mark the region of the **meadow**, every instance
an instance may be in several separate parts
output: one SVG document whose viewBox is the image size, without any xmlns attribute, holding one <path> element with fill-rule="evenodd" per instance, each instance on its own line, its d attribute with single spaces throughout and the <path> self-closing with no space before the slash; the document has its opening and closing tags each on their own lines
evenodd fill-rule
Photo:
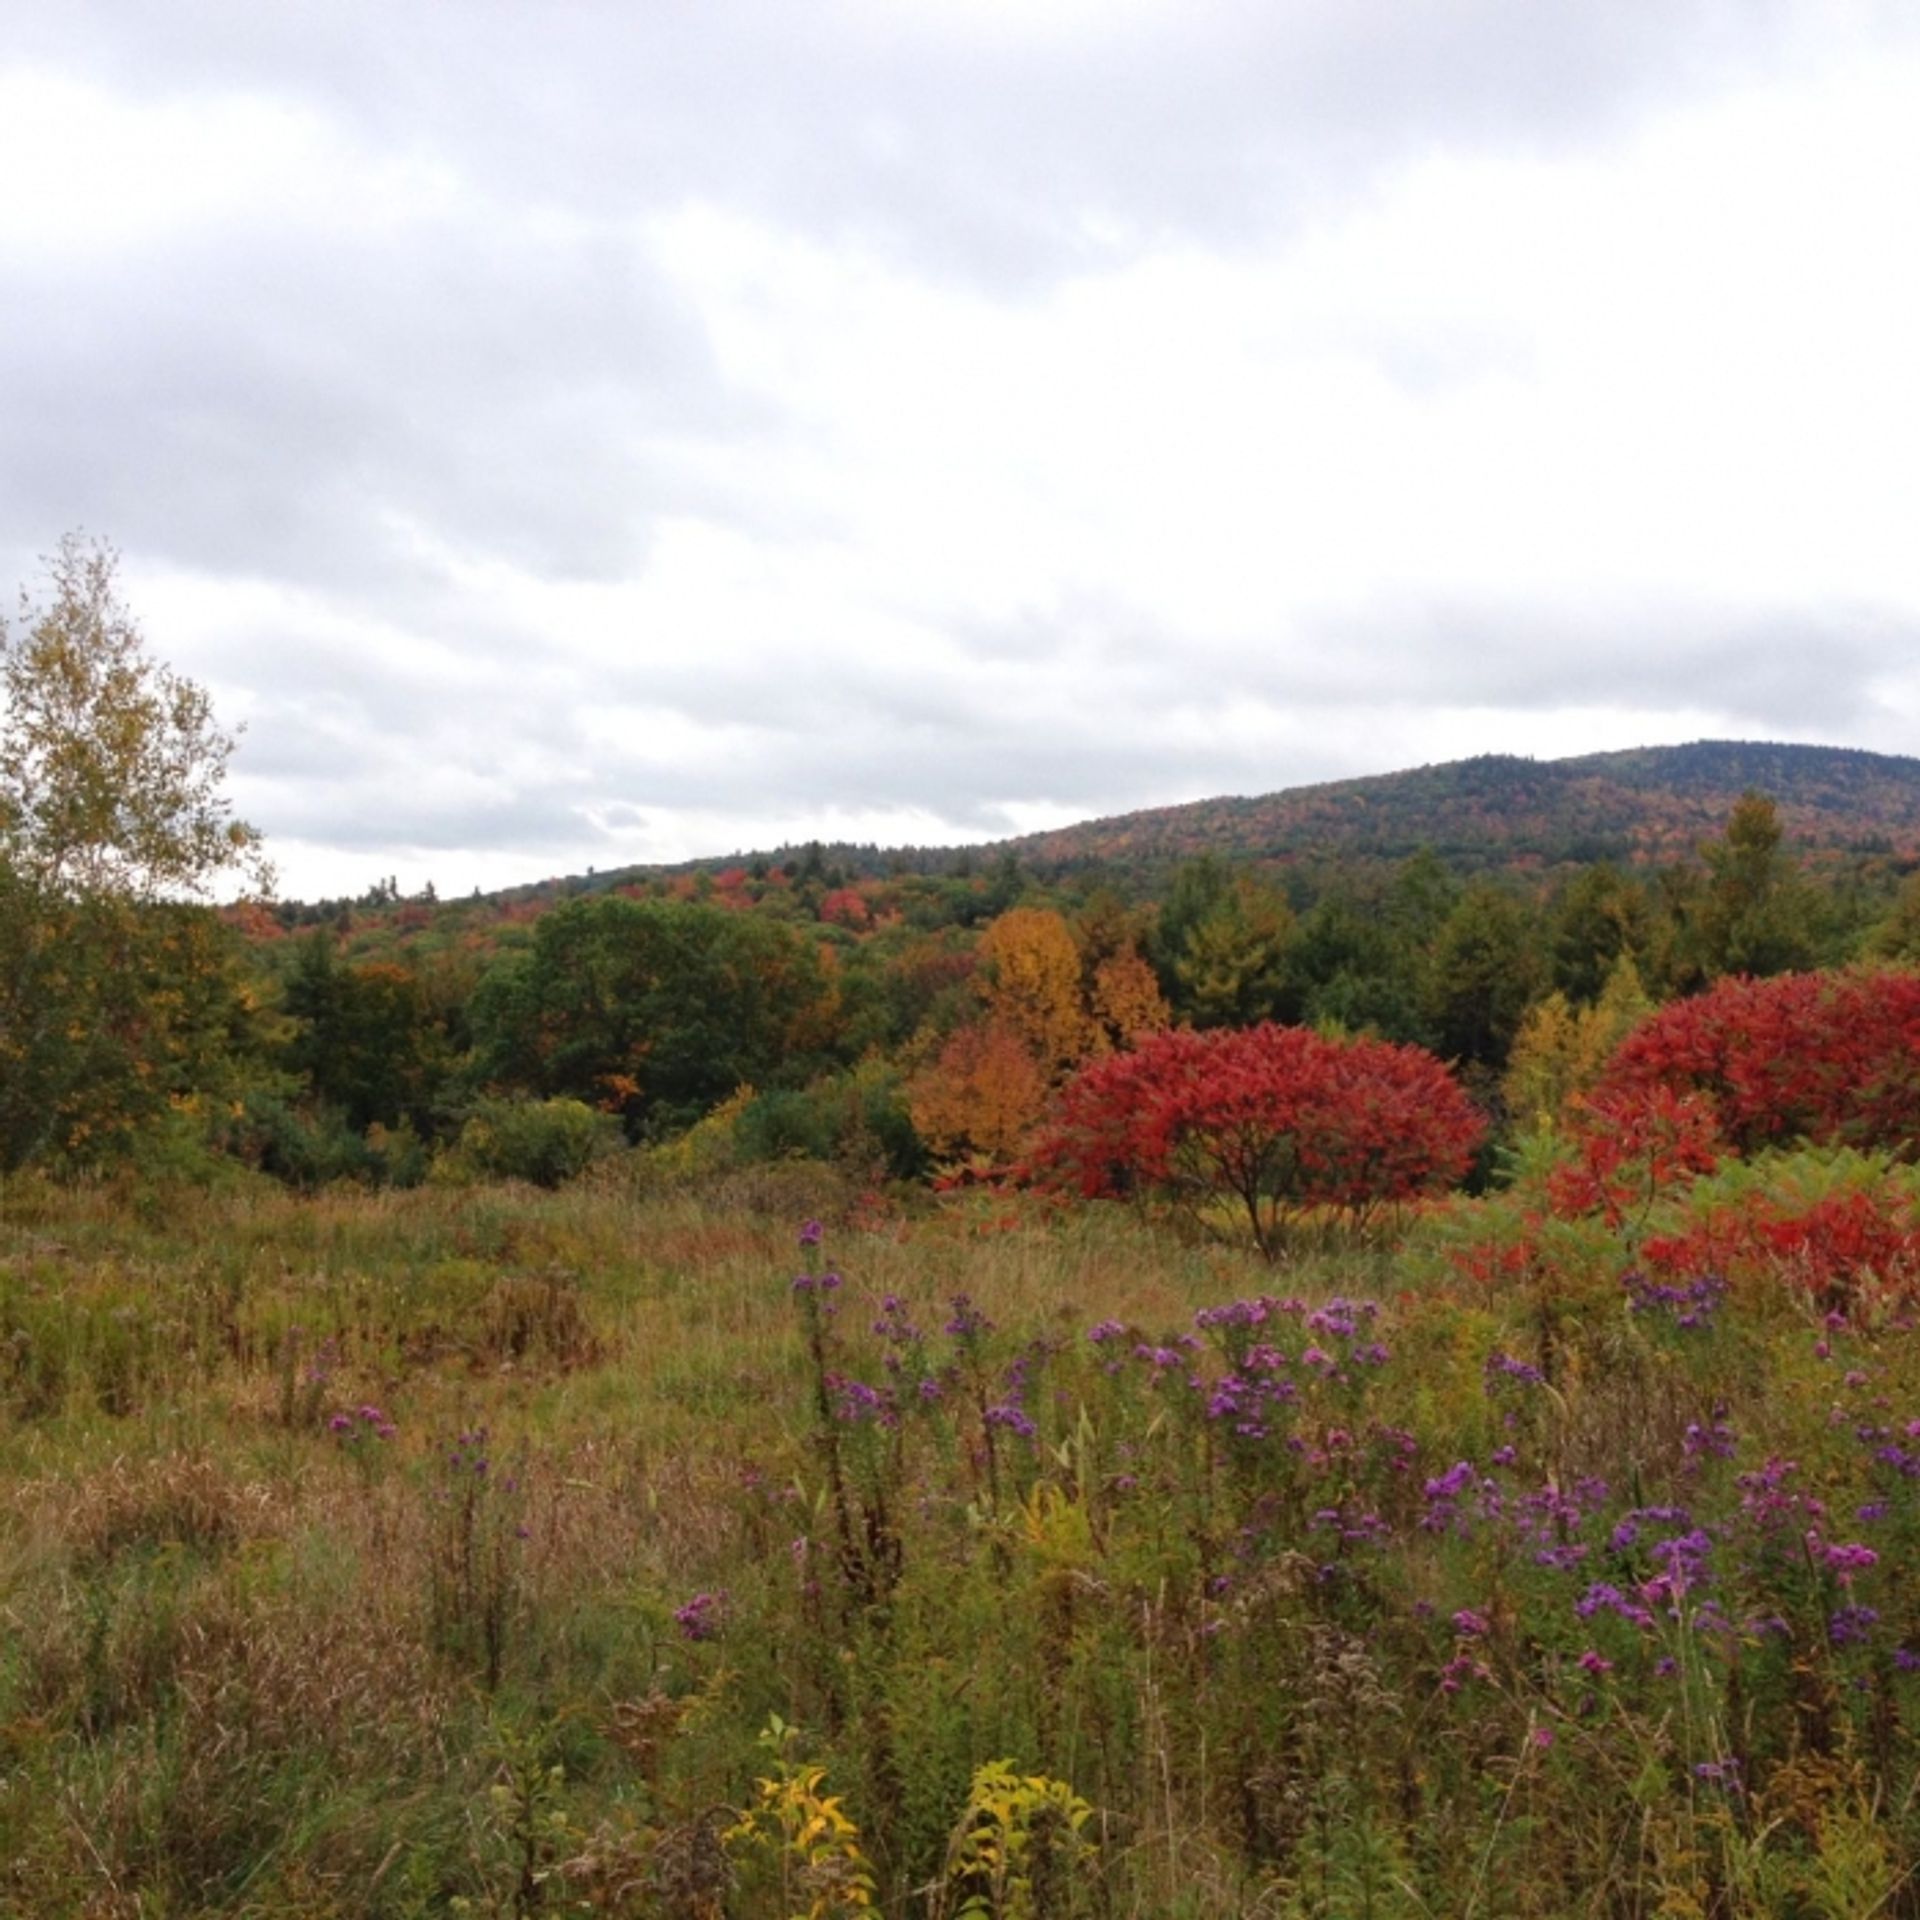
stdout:
<svg viewBox="0 0 1920 1920">
<path fill-rule="evenodd" d="M 1363 1916 L 1885 1916 L 1919 1914 L 1920 1358 L 1901 1294 L 1812 1284 L 1788 1254 L 1718 1273 L 1641 1270 L 1630 1223 L 1512 1252 L 1513 1195 L 1404 1210 L 1357 1233 L 1306 1221 L 1273 1264 L 1118 1205 L 862 1190 L 817 1165 L 754 1168 L 702 1186 L 637 1185 L 618 1160 L 557 1193 L 506 1185 L 295 1194 L 252 1176 L 213 1187 L 10 1180 L 0 1194 L 0 1910 L 100 1916 L 624 1915 Z"/>
</svg>

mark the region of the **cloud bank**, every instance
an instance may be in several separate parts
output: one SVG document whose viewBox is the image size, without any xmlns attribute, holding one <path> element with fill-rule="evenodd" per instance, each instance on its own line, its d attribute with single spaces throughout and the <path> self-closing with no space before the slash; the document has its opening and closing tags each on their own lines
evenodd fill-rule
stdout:
<svg viewBox="0 0 1920 1920">
<path fill-rule="evenodd" d="M 1652 3 L 1562 10 L 1503 0 L 1440 9 L 1355 0 L 1272 7 L 1051 0 L 844 4 L 242 5 L 30 4 L 0 63 L 0 420 L 0 578 L 32 580 L 35 553 L 75 525 L 114 539 L 149 637 L 246 725 L 236 797 L 269 836 L 291 893 L 357 890 L 379 873 L 450 889 L 810 837 L 937 842 L 1496 749 L 1550 755 L 1716 732 L 1907 749 L 1920 737 L 1920 554 L 1909 529 L 1920 434 L 1920 254 L 1910 245 L 1920 158 L 1920 17 L 1901 7 Z"/>
</svg>

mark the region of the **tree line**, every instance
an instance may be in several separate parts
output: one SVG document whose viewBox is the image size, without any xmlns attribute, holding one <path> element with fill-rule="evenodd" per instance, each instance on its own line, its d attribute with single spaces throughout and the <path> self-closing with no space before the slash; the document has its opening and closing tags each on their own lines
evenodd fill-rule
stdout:
<svg viewBox="0 0 1920 1920">
<path fill-rule="evenodd" d="M 835 1158 L 877 1178 L 1015 1165 L 1074 1076 L 1163 1032 L 1297 1028 L 1424 1049 L 1453 1068 L 1496 1136 L 1552 1116 L 1646 1011 L 1727 979 L 1920 957 L 1920 879 L 1862 866 L 1814 874 L 1793 855 L 1768 797 L 1749 793 L 1695 859 L 1647 869 L 1599 862 L 1554 874 L 1462 877 L 1425 851 L 1390 867 L 1329 863 L 1284 868 L 1202 854 L 1149 888 L 1122 868 L 1043 878 L 1008 858 L 850 874 L 813 849 L 785 861 L 595 886 L 557 904 L 405 901 L 392 881 L 319 917 L 257 903 L 266 881 L 258 835 L 229 810 L 222 785 L 231 747 L 202 691 L 152 660 L 118 595 L 111 550 L 69 539 L 48 562 L 48 594 L 0 634 L 0 1167 L 90 1168 L 143 1159 L 195 1167 L 246 1164 L 297 1182 L 421 1179 L 437 1163 L 555 1180 L 619 1145 L 732 1159 Z M 234 875 L 253 884 L 255 905 L 216 910 L 207 894 Z"/>
</svg>

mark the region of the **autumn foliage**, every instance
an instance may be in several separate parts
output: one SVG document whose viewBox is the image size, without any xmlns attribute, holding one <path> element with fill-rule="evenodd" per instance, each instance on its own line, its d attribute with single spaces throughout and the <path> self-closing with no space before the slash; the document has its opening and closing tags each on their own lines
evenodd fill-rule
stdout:
<svg viewBox="0 0 1920 1920">
<path fill-rule="evenodd" d="M 1883 1149 L 1911 1158 L 1920 1142 L 1920 976 L 1896 971 L 1725 979 L 1705 994 L 1670 1004 L 1640 1026 L 1620 1047 L 1596 1090 L 1596 1104 L 1612 1103 L 1616 1111 L 1659 1092 L 1703 1100 L 1726 1149 L 1743 1155 L 1796 1141 Z"/>
<path fill-rule="evenodd" d="M 1760 1276 L 1787 1275 L 1827 1307 L 1844 1307 L 1866 1295 L 1911 1296 L 1920 1281 L 1920 1224 L 1912 1194 L 1896 1181 L 1883 1181 L 1805 1197 L 1786 1192 L 1762 1191 L 1715 1205 L 1671 1231 L 1647 1236 L 1640 1253 L 1649 1270 L 1670 1277 L 1713 1274 L 1737 1280 Z"/>
<path fill-rule="evenodd" d="M 1305 1208 L 1335 1208 L 1363 1217 L 1370 1209 L 1455 1181 L 1465 1172 L 1484 1129 L 1479 1114 L 1440 1061 L 1418 1048 L 1368 1039 L 1336 1041 L 1307 1029 L 1268 1024 L 1245 1029 L 1169 1030 L 1150 1035 L 1136 1049 L 1092 1062 L 1064 1087 L 1032 1158 L 1036 1175 L 1092 1198 L 1155 1191 L 1202 1217 L 1227 1202 L 1242 1212 L 1262 1253 L 1276 1255 L 1288 1222 Z"/>
<path fill-rule="evenodd" d="M 924 1139 L 944 1158 L 970 1157 L 1002 1171 L 1017 1159 L 1045 1109 L 1049 1094 L 1083 1063 L 1166 1025 L 1170 1016 L 1151 969 L 1128 939 L 1097 953 L 1084 951 L 1063 916 L 1052 910 L 1017 907 L 994 919 L 979 942 L 971 982 L 980 1014 L 947 1035 L 911 1084 L 912 1121 Z"/>
</svg>

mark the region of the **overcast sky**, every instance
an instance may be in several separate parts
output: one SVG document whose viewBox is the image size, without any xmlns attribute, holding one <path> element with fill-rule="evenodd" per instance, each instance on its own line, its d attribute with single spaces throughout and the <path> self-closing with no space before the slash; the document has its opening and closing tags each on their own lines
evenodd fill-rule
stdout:
<svg viewBox="0 0 1920 1920">
<path fill-rule="evenodd" d="M 360 890 L 382 874 L 448 891 L 814 837 L 949 843 L 1223 792 L 1251 792 L 1495 750 L 1551 755 L 1713 735 L 1920 748 L 1920 6 L 1720 0 L 539 0 L 14 0 L 0 47 L 0 581 L 23 581 L 66 529 L 110 537 L 149 641 L 245 726 L 234 789 L 294 896 Z"/>
</svg>

